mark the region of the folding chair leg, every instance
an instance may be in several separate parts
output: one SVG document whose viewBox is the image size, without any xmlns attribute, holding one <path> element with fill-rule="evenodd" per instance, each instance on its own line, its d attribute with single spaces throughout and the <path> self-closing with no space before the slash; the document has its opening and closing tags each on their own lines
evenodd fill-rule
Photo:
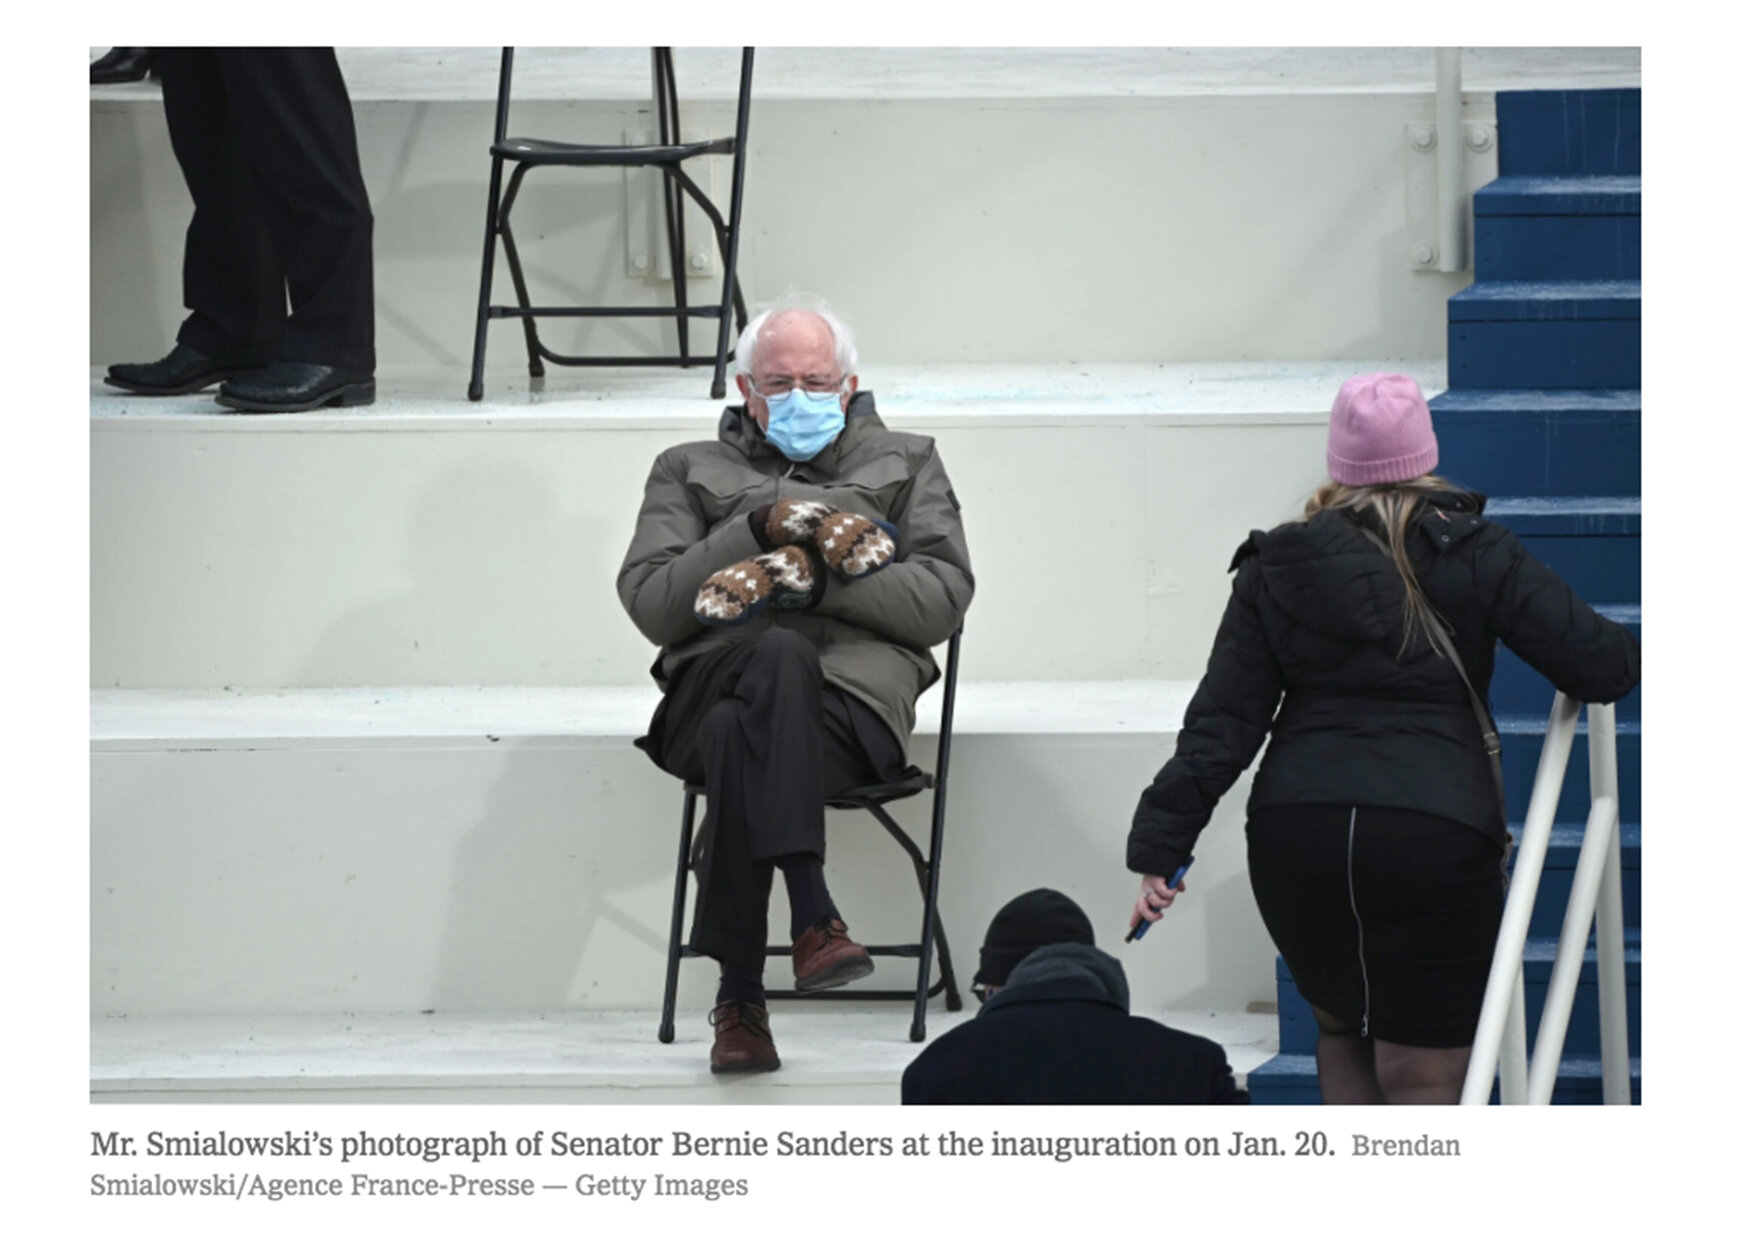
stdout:
<svg viewBox="0 0 1750 1250">
<path fill-rule="evenodd" d="M 468 396 L 472 402 L 482 399 L 484 362 L 494 260 L 496 254 L 503 158 L 494 155 L 490 179 L 485 238 L 483 250 L 481 290 L 478 304 L 475 342 Z M 513 54 L 513 47 L 502 48 L 494 133 L 494 144 L 504 141 L 507 129 Z"/>
<path fill-rule="evenodd" d="M 960 1012 L 963 1006 L 951 959 L 951 955 L 943 929 L 941 919 L 938 912 L 935 916 L 935 941 L 940 963 L 946 1010 L 953 1012 Z"/>
<path fill-rule="evenodd" d="M 918 979 L 915 997 L 913 1021 L 910 1032 L 910 1040 L 915 1043 L 923 1041 L 925 1036 L 925 1018 L 931 978 L 931 956 L 933 952 L 935 939 L 939 936 L 937 929 L 938 918 L 933 907 L 927 904 L 918 958 Z"/>
<path fill-rule="evenodd" d="M 666 963 L 664 998 L 658 1036 L 661 1043 L 671 1043 L 674 1036 L 674 1021 L 681 954 L 681 930 L 685 909 L 691 845 L 693 839 L 696 795 L 689 792 L 685 794 Z"/>
<path fill-rule="evenodd" d="M 520 309 L 531 309 L 532 304 L 510 223 L 510 214 L 525 175 L 530 167 L 526 165 L 519 165 L 513 175 L 500 213 L 499 230 Z M 521 319 L 529 361 L 529 375 L 534 378 L 544 377 L 544 368 L 536 323 L 533 317 L 525 316 Z"/>
<path fill-rule="evenodd" d="M 929 983 L 929 968 L 933 937 L 940 937 L 937 906 L 943 852 L 948 773 L 948 757 L 946 746 L 951 737 L 952 715 L 952 693 L 957 682 L 957 647 L 951 644 L 949 672 L 935 785 L 932 797 L 932 814 L 923 936 L 921 942 L 918 990 L 911 1036 L 913 1043 L 924 1039 L 924 1023 Z M 951 1010 L 958 1010 L 958 993 L 944 947 L 943 954 L 945 995 Z"/>
<path fill-rule="evenodd" d="M 486 221 L 486 227 L 471 376 L 467 396 L 472 401 L 479 401 L 483 395 L 483 375 L 492 281 L 497 244 L 499 203 L 503 158 L 495 156 L 492 163 Z"/>
<path fill-rule="evenodd" d="M 725 376 L 730 339 L 731 315 L 738 301 L 737 269 L 753 62 L 753 47 L 743 49 L 737 119 L 728 243 L 724 260 L 724 281 L 718 326 L 717 356 L 710 397 L 721 400 L 726 394 Z"/>
</svg>

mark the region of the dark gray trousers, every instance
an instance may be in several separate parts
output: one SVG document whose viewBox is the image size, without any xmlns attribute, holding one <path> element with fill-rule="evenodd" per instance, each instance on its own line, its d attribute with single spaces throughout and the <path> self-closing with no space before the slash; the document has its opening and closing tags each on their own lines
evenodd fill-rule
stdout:
<svg viewBox="0 0 1750 1250">
<path fill-rule="evenodd" d="M 824 807 L 828 795 L 898 777 L 906 765 L 899 745 L 874 712 L 854 696 L 825 684 L 816 647 L 798 633 L 779 627 L 696 658 L 677 673 L 642 746 L 671 775 L 705 786 L 707 809 L 694 858 L 700 889 L 690 946 L 724 962 L 756 968 L 763 963 L 774 858 L 801 852 L 824 857 Z"/>
</svg>

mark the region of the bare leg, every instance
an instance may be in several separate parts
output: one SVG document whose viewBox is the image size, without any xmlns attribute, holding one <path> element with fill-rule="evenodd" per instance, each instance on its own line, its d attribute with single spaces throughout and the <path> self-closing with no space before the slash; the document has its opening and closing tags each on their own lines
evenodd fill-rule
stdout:
<svg viewBox="0 0 1750 1250">
<path fill-rule="evenodd" d="M 1316 1059 L 1322 1103 L 1328 1105 L 1372 1105 L 1386 1102 L 1387 1098 L 1376 1075 L 1376 1054 L 1373 1040 L 1362 1035 L 1358 1026 L 1342 1020 L 1309 1003 L 1320 1030 L 1316 1051 Z"/>
<path fill-rule="evenodd" d="M 1470 1056 L 1470 1047 L 1446 1048 L 1417 1047 L 1379 1041 L 1374 1043 L 1374 1058 L 1378 1086 L 1384 1091 L 1384 1101 L 1394 1104 L 1458 1104 Z"/>
</svg>

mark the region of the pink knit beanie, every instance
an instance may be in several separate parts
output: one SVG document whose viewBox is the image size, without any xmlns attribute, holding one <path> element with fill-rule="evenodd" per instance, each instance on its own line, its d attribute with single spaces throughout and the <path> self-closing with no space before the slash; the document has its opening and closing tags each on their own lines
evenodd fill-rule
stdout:
<svg viewBox="0 0 1750 1250">
<path fill-rule="evenodd" d="M 1331 478 L 1340 484 L 1357 486 L 1410 480 L 1432 471 L 1438 460 L 1438 447 L 1429 408 L 1414 379 L 1398 374 L 1374 373 L 1353 377 L 1344 383 L 1332 407 L 1328 439 L 1327 464 Z"/>
</svg>

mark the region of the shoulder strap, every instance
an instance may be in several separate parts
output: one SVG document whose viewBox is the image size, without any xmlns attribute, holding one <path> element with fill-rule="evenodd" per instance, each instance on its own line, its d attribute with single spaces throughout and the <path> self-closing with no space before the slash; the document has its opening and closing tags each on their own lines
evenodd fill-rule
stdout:
<svg viewBox="0 0 1750 1250">
<path fill-rule="evenodd" d="M 1435 614 L 1429 613 L 1429 624 L 1433 643 L 1453 665 L 1465 687 L 1480 730 L 1489 762 L 1504 825 L 1507 819 L 1507 806 L 1501 762 L 1501 742 L 1496 728 L 1485 704 L 1475 689 L 1461 660 L 1451 635 Z M 1363 525 L 1358 525 L 1359 530 L 1395 563 L 1390 547 L 1375 532 Z"/>
</svg>

